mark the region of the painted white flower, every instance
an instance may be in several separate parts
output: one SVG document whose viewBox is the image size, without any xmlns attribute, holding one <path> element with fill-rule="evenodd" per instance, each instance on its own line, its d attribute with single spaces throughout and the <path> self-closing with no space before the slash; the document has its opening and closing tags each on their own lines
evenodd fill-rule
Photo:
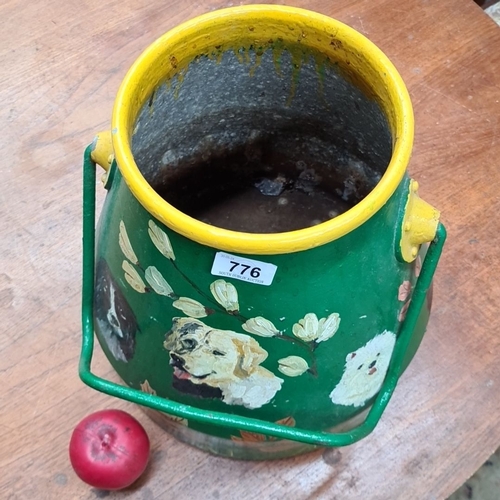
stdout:
<svg viewBox="0 0 500 500">
<path fill-rule="evenodd" d="M 298 356 L 290 356 L 278 360 L 278 370 L 282 373 L 290 377 L 296 377 L 301 375 L 306 372 L 309 367 L 306 361 L 302 358 Z"/>
<path fill-rule="evenodd" d="M 232 313 L 238 313 L 239 311 L 238 296 L 236 288 L 231 284 L 222 279 L 218 279 L 210 285 L 210 289 L 212 294 L 216 300 L 227 312 Z"/>
<path fill-rule="evenodd" d="M 174 301 L 172 305 L 176 308 L 180 310 L 185 314 L 190 317 L 195 318 L 199 318 L 206 317 L 208 314 L 207 309 L 199 302 L 193 299 L 186 297 L 180 297 L 179 299 Z"/>
<path fill-rule="evenodd" d="M 337 313 L 331 313 L 327 318 L 323 318 L 319 320 L 318 336 L 315 342 L 320 342 L 325 341 L 331 338 L 337 331 L 339 327 L 340 323 L 340 315 Z"/>
<path fill-rule="evenodd" d="M 338 313 L 332 313 L 326 318 L 321 318 L 319 321 L 315 313 L 307 313 L 303 319 L 293 325 L 292 332 L 298 338 L 307 342 L 315 341 L 319 343 L 327 340 L 333 336 L 338 330 L 340 323 L 340 317 Z"/>
<path fill-rule="evenodd" d="M 166 233 L 162 230 L 151 220 L 149 220 L 148 226 L 148 232 L 151 239 L 154 244 L 159 251 L 166 257 L 170 260 L 175 260 L 175 255 L 170 241 Z"/>
<path fill-rule="evenodd" d="M 131 245 L 130 240 L 128 236 L 124 222 L 120 220 L 119 229 L 119 245 L 123 253 L 127 259 L 129 259 L 132 263 L 136 264 L 140 263 Z"/>
<path fill-rule="evenodd" d="M 148 283 L 155 292 L 160 295 L 171 297 L 171 298 L 175 297 L 173 290 L 169 284 L 155 266 L 151 266 L 146 269 L 145 274 L 145 278 Z"/>
<path fill-rule="evenodd" d="M 133 289 L 140 293 L 146 293 L 146 286 L 144 282 L 134 267 L 126 259 L 122 263 L 122 268 L 124 271 L 124 276 L 126 280 Z"/>
<path fill-rule="evenodd" d="M 279 335 L 280 333 L 279 331 L 272 322 L 262 317 L 258 316 L 259 317 L 252 318 L 246 321 L 242 326 L 242 327 L 246 332 L 257 335 L 263 337 L 273 337 Z"/>
<path fill-rule="evenodd" d="M 312 313 L 307 313 L 303 319 L 299 320 L 299 322 L 294 324 L 292 328 L 292 331 L 294 335 L 302 340 L 309 342 L 309 341 L 313 341 L 317 338 L 317 334 L 319 323 L 316 314 Z"/>
</svg>

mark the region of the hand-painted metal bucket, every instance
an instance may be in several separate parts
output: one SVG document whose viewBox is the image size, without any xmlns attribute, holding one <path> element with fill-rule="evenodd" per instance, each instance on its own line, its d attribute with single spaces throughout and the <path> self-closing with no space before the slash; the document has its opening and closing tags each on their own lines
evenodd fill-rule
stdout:
<svg viewBox="0 0 500 500">
<path fill-rule="evenodd" d="M 147 407 L 150 415 L 180 439 L 212 452 L 240 458 L 272 458 L 303 452 L 314 446 L 340 446 L 352 443 L 372 431 L 390 398 L 400 375 L 417 350 L 429 318 L 431 281 L 446 236 L 437 211 L 418 198 L 417 184 L 406 175 L 413 139 L 413 117 L 409 95 L 397 71 L 382 52 L 356 31 L 328 17 L 296 8 L 265 5 L 224 9 L 196 18 L 165 34 L 144 52 L 126 75 L 115 102 L 111 132 L 99 134 L 85 154 L 84 217 L 84 340 L 80 370 L 84 382 L 97 389 Z M 94 328 L 104 352 L 126 386 L 103 380 L 90 372 Z M 104 183 L 108 192 L 97 231 L 97 245 L 94 252 L 95 163 L 106 169 Z M 238 207 L 250 185 L 267 202 Z M 321 218 L 309 211 L 318 200 L 329 201 Z M 281 217 L 293 196 L 299 196 L 294 213 Z M 334 196 L 344 208 L 339 215 L 329 204 Z M 260 216 L 264 225 L 251 226 Z"/>
</svg>

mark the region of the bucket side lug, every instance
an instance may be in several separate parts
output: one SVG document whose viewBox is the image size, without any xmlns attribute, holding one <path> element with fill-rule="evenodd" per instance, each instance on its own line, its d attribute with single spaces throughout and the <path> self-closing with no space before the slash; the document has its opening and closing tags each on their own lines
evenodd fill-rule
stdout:
<svg viewBox="0 0 500 500">
<path fill-rule="evenodd" d="M 439 222 L 440 212 L 419 197 L 418 192 L 419 185 L 417 181 L 411 180 L 409 184 L 409 193 L 400 230 L 399 246 L 397 250 L 397 256 L 399 260 L 410 263 L 414 261 L 418 255 L 420 245 L 432 241 L 435 237 Z"/>
<path fill-rule="evenodd" d="M 112 181 L 114 167 L 113 169 L 114 155 L 111 130 L 100 132 L 96 135 L 91 145 L 91 157 L 94 162 L 102 167 L 105 171 L 101 178 L 102 183 L 106 189 L 109 189 Z"/>
</svg>

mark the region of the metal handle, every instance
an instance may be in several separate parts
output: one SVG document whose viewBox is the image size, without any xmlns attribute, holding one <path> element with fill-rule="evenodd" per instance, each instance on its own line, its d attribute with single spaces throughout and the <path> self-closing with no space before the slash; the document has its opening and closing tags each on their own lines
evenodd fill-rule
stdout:
<svg viewBox="0 0 500 500">
<path fill-rule="evenodd" d="M 315 445 L 336 447 L 349 445 L 368 435 L 376 426 L 393 393 L 402 370 L 403 363 L 410 340 L 438 262 L 447 233 L 443 225 L 439 224 L 435 238 L 430 245 L 414 290 L 413 297 L 399 335 L 383 385 L 364 423 L 349 431 L 336 434 L 289 427 L 252 418 L 217 412 L 202 410 L 154 395 L 144 393 L 135 389 L 119 385 L 94 375 L 91 371 L 91 363 L 94 341 L 93 317 L 95 253 L 95 203 L 96 165 L 91 156 L 92 145 L 85 150 L 84 161 L 83 209 L 83 276 L 82 299 L 82 322 L 83 334 L 81 355 L 79 365 L 79 374 L 82 381 L 89 386 L 101 392 L 179 417 L 209 424 L 237 429 Z"/>
</svg>

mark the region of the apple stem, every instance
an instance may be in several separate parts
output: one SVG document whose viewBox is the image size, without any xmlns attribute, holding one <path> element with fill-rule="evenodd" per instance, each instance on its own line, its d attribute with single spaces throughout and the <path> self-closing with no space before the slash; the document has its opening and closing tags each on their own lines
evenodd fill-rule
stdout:
<svg viewBox="0 0 500 500">
<path fill-rule="evenodd" d="M 101 445 L 102 448 L 109 448 L 110 442 L 111 442 L 111 438 L 110 434 L 106 432 L 103 437 Z"/>
</svg>

